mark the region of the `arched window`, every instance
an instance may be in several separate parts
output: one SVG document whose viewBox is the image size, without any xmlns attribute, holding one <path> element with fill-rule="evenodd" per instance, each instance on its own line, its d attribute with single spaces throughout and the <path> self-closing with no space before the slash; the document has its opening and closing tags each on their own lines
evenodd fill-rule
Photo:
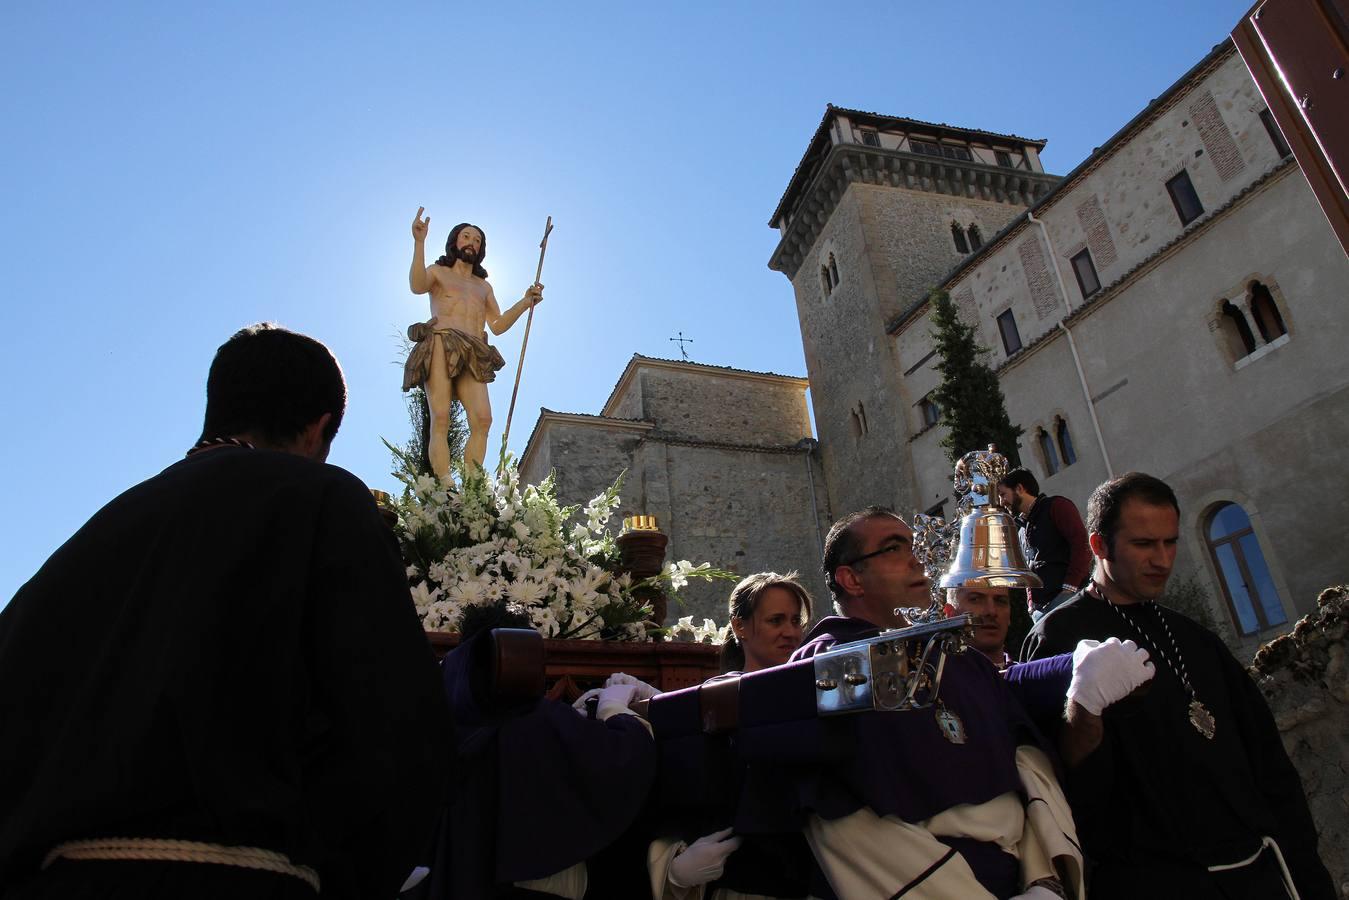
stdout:
<svg viewBox="0 0 1349 900">
<path fill-rule="evenodd" d="M 1268 343 L 1287 333 L 1285 324 L 1269 289 L 1257 280 L 1249 284 L 1250 308 L 1258 330 L 1263 341 Z"/>
<path fill-rule="evenodd" d="M 952 234 L 955 246 L 958 252 L 965 254 L 969 252 L 970 248 L 966 238 L 965 232 L 959 224 L 953 221 L 951 225 Z"/>
<path fill-rule="evenodd" d="M 1043 428 L 1038 428 L 1037 433 L 1037 440 L 1045 467 L 1046 475 L 1052 475 L 1059 471 L 1060 466 L 1053 440 Z"/>
<path fill-rule="evenodd" d="M 829 276 L 831 280 L 832 286 L 836 287 L 839 283 L 839 272 L 836 260 L 834 255 L 831 251 L 828 258 Z"/>
<path fill-rule="evenodd" d="M 827 266 L 821 265 L 821 275 L 822 289 L 826 297 L 830 296 L 832 289 L 832 285 L 829 272 Z"/>
<path fill-rule="evenodd" d="M 1248 515 L 1241 506 L 1234 503 L 1222 503 L 1209 514 L 1205 533 L 1234 622 L 1244 636 L 1285 623 L 1287 618 Z"/>
<path fill-rule="evenodd" d="M 1256 350 L 1256 343 L 1250 328 L 1242 311 L 1229 301 L 1225 300 L 1222 305 L 1221 310 L 1223 318 L 1223 328 L 1228 337 L 1229 345 L 1237 359 L 1243 358 Z"/>
<path fill-rule="evenodd" d="M 981 232 L 976 224 L 971 223 L 968 228 L 968 233 L 969 241 L 972 250 L 976 250 L 980 249 L 983 243 Z"/>
<path fill-rule="evenodd" d="M 1064 467 L 1074 464 L 1077 460 L 1071 437 L 1065 419 L 1055 416 L 1055 434 L 1062 463 Z"/>
</svg>

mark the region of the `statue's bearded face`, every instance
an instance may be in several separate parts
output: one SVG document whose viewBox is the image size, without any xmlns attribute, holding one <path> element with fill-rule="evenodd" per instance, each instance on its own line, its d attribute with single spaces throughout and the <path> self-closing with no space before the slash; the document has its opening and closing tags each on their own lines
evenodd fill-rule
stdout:
<svg viewBox="0 0 1349 900">
<path fill-rule="evenodd" d="M 454 240 L 450 255 L 470 263 L 479 261 L 481 259 L 484 240 L 482 233 L 475 227 L 469 226 L 460 230 Z"/>
</svg>

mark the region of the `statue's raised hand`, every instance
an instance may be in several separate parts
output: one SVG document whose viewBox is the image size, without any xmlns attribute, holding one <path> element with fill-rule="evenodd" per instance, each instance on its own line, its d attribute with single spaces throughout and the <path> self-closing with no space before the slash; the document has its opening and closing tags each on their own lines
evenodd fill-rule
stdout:
<svg viewBox="0 0 1349 900">
<path fill-rule="evenodd" d="M 423 220 L 422 215 L 424 211 L 424 207 L 419 207 L 411 227 L 413 238 L 417 241 L 424 241 L 428 233 L 429 227 L 430 217 L 426 216 Z"/>
<path fill-rule="evenodd" d="M 537 282 L 527 288 L 522 298 L 522 301 L 530 303 L 531 306 L 536 305 L 542 301 L 543 285 Z"/>
</svg>

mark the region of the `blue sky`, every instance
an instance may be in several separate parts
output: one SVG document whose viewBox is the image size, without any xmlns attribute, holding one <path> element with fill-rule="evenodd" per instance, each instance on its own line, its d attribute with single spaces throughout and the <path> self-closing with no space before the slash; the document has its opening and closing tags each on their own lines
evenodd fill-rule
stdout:
<svg viewBox="0 0 1349 900">
<path fill-rule="evenodd" d="M 790 283 L 765 267 L 777 240 L 766 224 L 827 103 L 1046 139 L 1046 170 L 1065 174 L 1222 39 L 1248 6 L 1245 0 L 1113 3 L 971 3 L 510 4 L 8 3 L 0 13 L 0 291 L 0 390 L 5 428 L 0 464 L 8 479 L 0 539 L 0 606 L 101 504 L 179 458 L 200 431 L 206 371 L 215 348 L 241 325 L 270 319 L 320 338 L 338 354 L 347 375 L 351 405 L 330 459 L 377 488 L 394 489 L 382 437 L 407 438 L 396 334 L 427 315 L 426 298 L 409 294 L 410 220 L 419 205 L 432 216 L 430 250 L 461 220 L 479 222 L 488 234 L 487 268 L 502 306 L 517 299 L 532 277 L 545 216 L 556 223 L 542 280 L 548 289 L 534 321 L 510 445 L 519 454 L 540 408 L 597 413 L 631 354 L 678 357 L 670 337 L 683 330 L 694 361 L 795 374 L 805 370 Z M 509 364 L 493 388 L 496 452 L 524 324 L 496 340 Z"/>
</svg>

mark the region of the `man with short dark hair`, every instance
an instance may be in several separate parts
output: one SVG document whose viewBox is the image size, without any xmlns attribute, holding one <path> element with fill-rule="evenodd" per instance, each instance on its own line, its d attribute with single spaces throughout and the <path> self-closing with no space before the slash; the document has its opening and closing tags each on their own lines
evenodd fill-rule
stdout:
<svg viewBox="0 0 1349 900">
<path fill-rule="evenodd" d="M 1132 640 L 1149 651 L 1158 671 L 1151 687 L 1099 714 L 1069 701 L 1066 718 L 1076 737 L 1061 744 L 1069 768 L 1066 786 L 1087 854 L 1096 863 L 1088 885 L 1093 898 L 1181 897 L 1194 898 L 1269 898 L 1295 887 L 1301 898 L 1332 898 L 1337 893 L 1316 851 L 1317 837 L 1297 773 L 1288 758 L 1268 707 L 1248 674 L 1218 637 L 1179 612 L 1158 605 L 1174 564 L 1180 532 L 1178 504 L 1174 492 L 1161 480 L 1135 472 L 1105 482 L 1092 494 L 1088 507 L 1089 541 L 1096 565 L 1090 586 L 1039 621 L 1028 638 L 1026 658 L 1037 659 L 1072 650 L 1082 641 Z"/>
<path fill-rule="evenodd" d="M 974 629 L 971 644 L 973 648 L 987 657 L 999 671 L 1005 670 L 1013 661 L 1006 652 L 1005 642 L 1011 622 L 1011 610 L 1010 589 L 1006 587 L 987 586 L 975 584 L 948 589 L 944 610 L 948 618 L 965 613 L 978 617 L 979 623 Z"/>
<path fill-rule="evenodd" d="M 851 729 L 848 761 L 821 773 L 799 792 L 809 800 L 807 836 L 818 861 L 837 896 L 996 897 L 1044 898 L 1080 895 L 1081 867 L 1072 820 L 1037 732 L 993 665 L 979 652 L 948 655 L 935 708 L 900 712 L 877 711 L 830 719 L 830 727 Z M 900 608 L 928 606 L 928 580 L 914 555 L 912 530 L 890 510 L 872 507 L 843 518 L 831 528 L 825 543 L 823 568 L 839 614 L 817 621 L 793 659 L 807 659 L 835 646 L 908 624 Z M 933 776 L 934 767 L 960 775 L 949 779 Z"/>
<path fill-rule="evenodd" d="M 1034 476 L 1027 468 L 1016 468 L 998 482 L 997 491 L 1002 505 L 1015 515 L 1020 523 L 1019 538 L 1028 565 L 1043 583 L 1043 587 L 1028 589 L 1029 611 L 1034 622 L 1064 602 L 1080 589 L 1090 573 L 1091 556 L 1083 523 L 1076 506 L 1067 497 L 1043 495 Z"/>
<path fill-rule="evenodd" d="M 340 367 L 322 343 L 270 324 L 238 331 L 216 354 L 207 383 L 207 409 L 201 439 L 175 464 L 111 501 L 58 550 L 0 614 L 0 891 L 6 898 L 46 896 L 228 897 L 393 897 L 429 838 L 445 775 L 449 725 L 434 659 L 413 607 L 397 546 L 365 486 L 351 474 L 323 463 L 344 412 L 346 392 Z"/>
</svg>

